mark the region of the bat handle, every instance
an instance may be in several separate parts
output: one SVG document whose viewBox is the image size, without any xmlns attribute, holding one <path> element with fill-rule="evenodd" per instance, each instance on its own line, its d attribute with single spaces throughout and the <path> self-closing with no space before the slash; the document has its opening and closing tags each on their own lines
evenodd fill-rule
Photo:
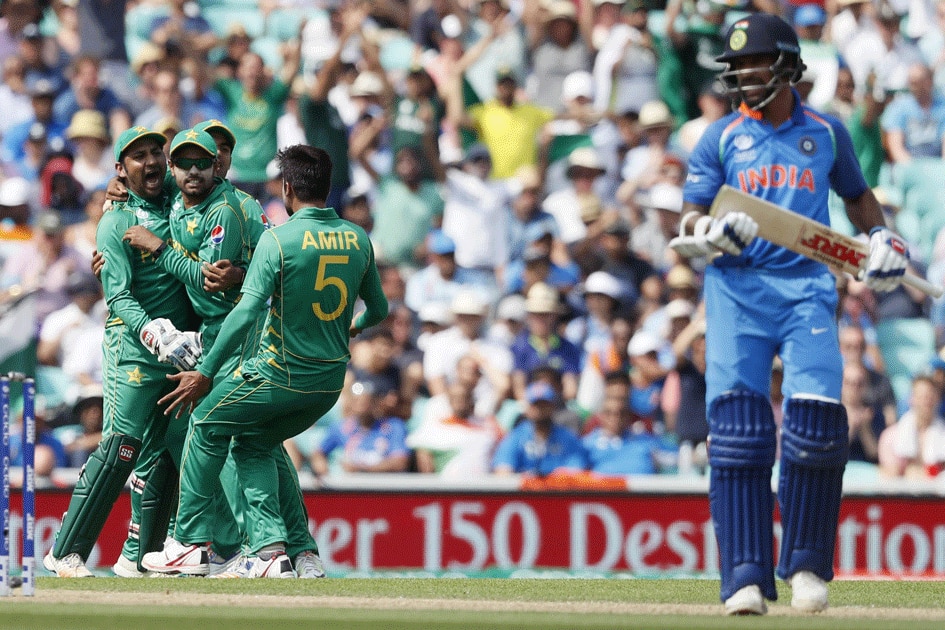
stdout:
<svg viewBox="0 0 945 630">
<path fill-rule="evenodd" d="M 945 287 L 937 286 L 918 276 L 906 273 L 903 278 L 902 282 L 907 285 L 924 293 L 934 298 L 940 298 L 945 292 Z"/>
</svg>

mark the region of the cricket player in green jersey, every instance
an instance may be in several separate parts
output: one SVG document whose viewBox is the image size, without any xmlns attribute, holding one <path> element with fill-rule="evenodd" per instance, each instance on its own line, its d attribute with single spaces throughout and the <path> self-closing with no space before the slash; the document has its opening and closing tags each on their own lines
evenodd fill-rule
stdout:
<svg viewBox="0 0 945 630">
<path fill-rule="evenodd" d="M 160 401 L 168 406 L 168 413 L 186 411 L 209 390 L 209 395 L 193 410 L 182 462 L 180 496 L 174 538 L 166 542 L 163 551 L 146 554 L 142 566 L 157 573 L 203 575 L 208 572 L 208 551 L 215 524 L 207 509 L 212 499 L 212 477 L 219 473 L 229 450 L 233 455 L 247 503 L 250 549 L 256 554 L 248 577 L 291 577 L 295 574 L 286 551 L 287 529 L 279 508 L 279 492 L 273 448 L 309 427 L 335 404 L 343 384 L 349 353 L 349 337 L 383 320 L 388 311 L 370 241 L 363 229 L 340 219 L 333 209 L 323 207 L 330 188 L 331 162 L 326 152 L 310 146 L 298 145 L 280 151 L 277 157 L 283 177 L 283 195 L 291 220 L 264 233 L 249 267 L 240 302 L 227 317 L 214 346 L 197 370 L 168 377 L 179 382 L 177 389 Z M 256 355 L 241 365 L 242 381 L 226 380 L 210 388 L 214 376 L 250 330 L 258 312 L 268 310 L 267 322 Z M 353 318 L 355 298 L 362 298 L 367 310 Z"/>
<path fill-rule="evenodd" d="M 184 130 L 172 139 L 170 151 L 171 167 L 179 192 L 173 202 L 170 221 L 173 246 L 160 257 L 159 263 L 184 283 L 196 312 L 202 318 L 201 333 L 204 348 L 211 348 L 226 314 L 230 312 L 238 299 L 238 289 L 219 292 L 206 292 L 202 267 L 224 260 L 243 268 L 248 265 L 250 253 L 263 230 L 261 220 L 256 216 L 248 217 L 243 211 L 232 186 L 215 177 L 217 162 L 217 143 L 206 131 Z M 301 497 L 297 475 L 281 445 L 277 446 L 282 510 L 290 529 L 289 550 L 304 577 L 320 577 L 325 574 L 317 557 L 317 547 L 308 528 L 308 516 Z M 230 506 L 217 500 L 213 551 L 223 559 L 234 556 L 234 565 L 241 565 L 238 553 L 242 540 L 236 523 L 242 521 L 245 508 L 232 460 L 228 459 L 227 467 L 220 479 Z M 126 231 L 125 238 L 133 247 L 152 253 L 161 243 L 159 238 L 140 225 Z M 235 352 L 216 375 L 216 380 L 239 379 L 240 352 Z M 178 465 L 185 432 L 181 431 L 180 441 L 169 444 Z M 230 567 L 215 563 L 215 568 L 225 573 Z M 259 338 L 258 332 L 250 344 L 254 350 Z M 220 492 L 213 492 L 218 500 Z"/>
<path fill-rule="evenodd" d="M 183 285 L 155 262 L 170 240 L 169 207 L 162 186 L 167 167 L 162 148 L 166 140 L 162 134 L 138 126 L 121 133 L 115 145 L 116 170 L 128 183 L 129 199 L 115 204 L 103 216 L 97 228 L 96 246 L 109 260 L 100 273 L 109 313 L 103 345 L 104 424 L 102 441 L 83 467 L 55 544 L 44 559 L 44 567 L 62 577 L 91 577 L 85 564 L 108 515 L 130 474 L 134 473 L 133 485 L 148 485 L 156 462 L 167 453 L 164 442 L 168 418 L 158 410 L 158 400 L 170 390 L 166 377 L 180 369 L 191 369 L 201 352 L 195 333 L 180 332 L 193 328 L 196 321 Z M 146 225 L 162 242 L 153 255 L 134 250 L 121 238 L 132 225 Z M 141 493 L 132 493 L 132 524 L 141 511 Z M 139 543 L 135 537 L 130 544 L 135 547 Z"/>
</svg>

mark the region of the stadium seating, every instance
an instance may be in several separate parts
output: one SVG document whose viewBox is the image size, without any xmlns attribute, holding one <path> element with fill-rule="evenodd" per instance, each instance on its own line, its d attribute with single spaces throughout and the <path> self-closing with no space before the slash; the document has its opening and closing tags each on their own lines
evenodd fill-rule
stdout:
<svg viewBox="0 0 945 630">
<path fill-rule="evenodd" d="M 919 249 L 924 260 L 929 260 L 936 235 L 945 225 L 945 188 L 940 183 L 945 180 L 945 160 L 933 158 L 929 159 L 917 159 L 908 164 L 896 166 L 894 173 L 896 186 L 901 194 L 902 206 L 896 218 L 896 228 L 902 236 Z"/>
<path fill-rule="evenodd" d="M 878 342 L 895 395 L 901 406 L 902 402 L 908 400 L 913 376 L 926 369 L 930 360 L 935 354 L 935 336 L 933 324 L 926 318 L 899 318 L 879 322 L 876 327 Z"/>
</svg>

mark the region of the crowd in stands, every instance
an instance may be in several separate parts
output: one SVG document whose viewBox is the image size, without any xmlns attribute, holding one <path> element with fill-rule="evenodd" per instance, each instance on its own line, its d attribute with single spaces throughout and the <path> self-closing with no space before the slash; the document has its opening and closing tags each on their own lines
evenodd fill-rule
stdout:
<svg viewBox="0 0 945 630">
<path fill-rule="evenodd" d="M 798 31 L 807 68 L 796 88 L 808 104 L 841 119 L 850 130 L 862 166 L 892 225 L 913 245 L 914 271 L 941 285 L 945 272 L 945 0 L 558 0 L 171 0 L 5 0 L 0 7 L 0 305 L 3 367 L 28 348 L 41 391 L 37 475 L 46 478 L 55 467 L 79 466 L 101 435 L 101 337 L 106 308 L 89 266 L 108 179 L 114 175 L 111 142 L 133 124 L 172 135 L 208 118 L 222 119 L 237 136 L 229 178 L 260 201 L 272 225 L 286 221 L 278 169 L 271 163 L 277 148 L 302 142 L 328 150 L 335 167 L 330 205 L 371 234 L 391 312 L 386 322 L 353 340 L 349 379 L 337 408 L 287 446 L 298 468 L 319 476 L 352 472 L 413 472 L 457 479 L 514 473 L 704 474 L 706 465 L 705 321 L 700 301 L 704 261 L 679 259 L 666 245 L 677 233 L 688 155 L 707 126 L 734 106 L 715 79 L 726 27 L 750 11 L 780 12 Z M 933 301 L 905 286 L 880 296 L 852 278 L 838 277 L 840 336 L 844 361 L 843 400 L 849 414 L 852 470 L 867 475 L 933 477 L 945 466 L 945 358 L 945 300 Z M 772 376 L 772 407 L 780 418 L 779 366 Z M 838 203 L 832 212 L 836 228 L 854 234 Z"/>
</svg>

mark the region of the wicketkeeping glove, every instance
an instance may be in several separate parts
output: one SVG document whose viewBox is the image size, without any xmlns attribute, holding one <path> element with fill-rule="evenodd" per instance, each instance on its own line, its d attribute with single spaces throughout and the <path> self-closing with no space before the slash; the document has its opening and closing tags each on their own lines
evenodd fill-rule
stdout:
<svg viewBox="0 0 945 630">
<path fill-rule="evenodd" d="M 170 364 L 180 371 L 190 370 L 195 367 L 202 352 L 200 334 L 195 332 L 180 332 L 167 318 L 158 318 L 150 322 L 143 327 L 140 334 L 140 342 L 161 362 Z"/>
<path fill-rule="evenodd" d="M 886 228 L 876 227 L 870 231 L 869 252 L 864 270 L 860 272 L 860 278 L 871 289 L 875 291 L 888 292 L 898 287 L 904 276 L 909 259 L 908 247 L 902 238 Z"/>
</svg>

